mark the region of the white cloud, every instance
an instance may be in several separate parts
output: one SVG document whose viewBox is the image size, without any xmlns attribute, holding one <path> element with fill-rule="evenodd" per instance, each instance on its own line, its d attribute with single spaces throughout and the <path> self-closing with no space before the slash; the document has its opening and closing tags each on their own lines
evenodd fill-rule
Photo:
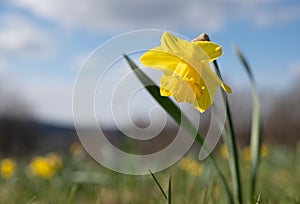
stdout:
<svg viewBox="0 0 300 204">
<path fill-rule="evenodd" d="M 1 14 L 0 19 L 0 54 L 6 56 L 20 57 L 33 58 L 36 60 L 41 56 L 45 56 L 51 53 L 53 53 L 54 49 L 54 44 L 47 33 L 42 31 L 38 25 L 34 25 L 31 21 L 23 16 L 16 14 L 9 14 Z"/>
<path fill-rule="evenodd" d="M 274 24 L 282 24 L 290 22 L 296 19 L 299 19 L 299 13 L 300 9 L 299 5 L 295 7 L 277 7 L 272 9 L 271 11 L 267 12 L 263 9 L 259 9 L 255 17 L 255 24 L 261 27 L 266 27 L 271 26 Z"/>
<path fill-rule="evenodd" d="M 254 0 L 250 1 L 226 0 L 213 0 L 209 1 L 199 0 L 188 0 L 190 1 L 175 0 L 171 1 L 167 0 L 156 1 L 142 0 L 126 0 L 122 1 L 116 0 L 88 0 L 84 1 L 78 0 L 67 0 L 63 1 L 57 0 L 42 0 L 38 1 L 32 0 L 14 0 L 13 5 L 19 8 L 27 10 L 40 17 L 54 22 L 66 27 L 77 28 L 82 28 L 96 30 L 107 31 L 127 29 L 150 28 L 158 28 L 171 29 L 186 28 L 199 29 L 209 31 L 219 30 L 231 21 L 247 20 L 255 25 L 266 26 L 288 22 L 299 17 L 299 5 L 287 6 L 283 0 Z"/>
<path fill-rule="evenodd" d="M 71 123 L 72 121 L 72 101 L 73 81 L 68 80 L 60 78 L 53 79 L 49 79 L 45 77 L 38 78 L 34 78 L 20 79 L 18 83 L 18 95 L 22 98 L 29 104 L 32 111 L 33 117 L 42 120 L 54 122 Z"/>
</svg>

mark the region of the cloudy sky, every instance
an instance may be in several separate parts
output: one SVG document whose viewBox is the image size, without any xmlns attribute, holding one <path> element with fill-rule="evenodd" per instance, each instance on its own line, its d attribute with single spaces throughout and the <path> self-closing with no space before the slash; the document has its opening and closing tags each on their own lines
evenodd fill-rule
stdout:
<svg viewBox="0 0 300 204">
<path fill-rule="evenodd" d="M 225 54 L 220 58 L 219 63 L 228 83 L 235 89 L 239 89 L 248 83 L 246 76 L 232 50 L 232 44 L 237 44 L 246 55 L 252 66 L 261 90 L 283 91 L 292 82 L 300 79 L 300 39 L 300 2 L 296 0 L 195 0 L 162 0 L 158 1 L 142 0 L 88 0 L 84 1 L 76 0 L 39 0 L 13 0 L 0 2 L 0 82 L 1 88 L 18 95 L 30 105 L 34 116 L 45 121 L 60 123 L 72 123 L 72 93 L 76 77 L 86 57 L 101 44 L 115 36 L 127 32 L 139 29 L 159 29 L 173 31 L 192 39 L 203 32 L 209 33 L 212 40 L 222 45 Z"/>
</svg>

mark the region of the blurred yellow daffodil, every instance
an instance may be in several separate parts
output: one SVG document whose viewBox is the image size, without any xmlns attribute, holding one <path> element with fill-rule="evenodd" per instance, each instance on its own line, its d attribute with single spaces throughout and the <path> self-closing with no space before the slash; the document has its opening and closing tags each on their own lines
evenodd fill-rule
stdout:
<svg viewBox="0 0 300 204">
<path fill-rule="evenodd" d="M 243 158 L 245 162 L 250 162 L 252 159 L 251 154 L 251 150 L 249 146 L 247 146 L 243 148 L 242 153 Z M 262 144 L 260 153 L 260 157 L 263 159 L 267 157 L 269 155 L 270 149 L 268 145 L 264 144 Z"/>
<path fill-rule="evenodd" d="M 53 169 L 57 170 L 61 168 L 62 166 L 62 160 L 60 156 L 56 153 L 48 153 L 46 157 L 48 161 L 48 162 Z"/>
<path fill-rule="evenodd" d="M 270 147 L 268 145 L 264 144 L 262 144 L 261 149 L 261 151 L 260 155 L 261 153 L 261 158 L 265 158 L 269 156 L 270 152 Z"/>
<path fill-rule="evenodd" d="M 30 164 L 30 170 L 32 174 L 39 176 L 46 179 L 50 179 L 53 175 L 54 174 L 54 170 L 51 166 L 46 158 L 39 156 L 38 156 L 34 158 Z"/>
<path fill-rule="evenodd" d="M 230 158 L 229 157 L 229 155 L 227 147 L 225 144 L 222 144 L 220 148 L 221 155 L 226 159 Z"/>
<path fill-rule="evenodd" d="M 187 156 L 185 157 L 183 157 L 179 162 L 179 167 L 187 172 L 193 176 L 199 176 L 201 175 L 203 170 L 203 166 L 198 162 L 194 161 L 194 160 Z"/>
<path fill-rule="evenodd" d="M 62 167 L 62 161 L 60 156 L 55 153 L 49 153 L 46 157 L 38 156 L 34 157 L 29 166 L 31 173 L 35 175 L 39 176 L 46 179 L 50 179 L 55 173 L 56 171 Z"/>
<path fill-rule="evenodd" d="M 223 54 L 221 46 L 209 41 L 199 41 L 191 42 L 178 38 L 167 32 L 164 32 L 161 39 L 161 45 L 150 50 L 143 55 L 140 59 L 143 65 L 165 71 L 160 81 L 160 94 L 163 96 L 173 96 L 177 102 L 187 102 L 193 105 L 198 110 L 202 112 L 206 111 L 211 105 L 216 94 L 218 87 L 221 86 L 226 92 L 230 93 L 231 91 L 230 87 L 223 83 L 217 75 L 211 70 L 209 63 L 216 59 Z"/>
<path fill-rule="evenodd" d="M 79 141 L 75 141 L 77 142 L 72 143 L 72 145 L 71 145 L 69 150 L 71 155 L 74 157 L 81 156 L 84 152 L 84 151 L 83 147 Z"/>
<path fill-rule="evenodd" d="M 8 158 L 1 160 L 1 176 L 6 179 L 7 179 L 11 178 L 14 174 L 16 170 L 16 162 L 12 159 Z"/>
<path fill-rule="evenodd" d="M 247 146 L 243 148 L 242 152 L 243 160 L 246 162 L 250 162 L 252 159 L 251 154 L 251 150 L 249 146 Z"/>
</svg>

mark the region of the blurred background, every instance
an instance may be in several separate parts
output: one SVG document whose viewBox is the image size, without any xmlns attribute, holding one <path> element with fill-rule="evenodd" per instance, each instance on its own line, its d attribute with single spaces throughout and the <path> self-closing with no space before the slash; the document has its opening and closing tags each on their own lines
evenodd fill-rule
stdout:
<svg viewBox="0 0 300 204">
<path fill-rule="evenodd" d="M 159 1 L 135 0 L 118 1 L 114 0 L 61 1 L 57 0 L 14 0 L 0 2 L 0 151 L 2 155 L 30 155 L 50 151 L 66 152 L 77 138 L 73 123 L 72 110 L 72 93 L 77 74 L 88 55 L 101 44 L 117 35 L 138 29 L 160 29 L 173 31 L 193 39 L 203 32 L 208 33 L 212 41 L 222 45 L 224 54 L 219 60 L 221 71 L 234 92 L 229 96 L 240 144 L 248 145 L 252 107 L 251 90 L 247 76 L 232 49 L 233 44 L 237 44 L 246 56 L 252 67 L 259 89 L 264 117 L 264 141 L 273 144 L 281 144 L 293 146 L 300 140 L 300 51 L 300 2 L 293 0 L 247 0 L 243 1 L 233 0 L 224 1 L 220 0 L 205 1 L 193 0 L 187 1 L 175 0 L 171 2 L 166 0 Z M 108 123 L 105 127 L 111 136 L 118 138 L 121 134 L 113 124 Z M 135 110 L 139 126 L 148 125 L 147 117 L 139 114 L 139 110 Z M 170 125 L 168 131 L 173 131 L 175 127 Z M 146 101 L 141 97 L 141 104 Z"/>
</svg>

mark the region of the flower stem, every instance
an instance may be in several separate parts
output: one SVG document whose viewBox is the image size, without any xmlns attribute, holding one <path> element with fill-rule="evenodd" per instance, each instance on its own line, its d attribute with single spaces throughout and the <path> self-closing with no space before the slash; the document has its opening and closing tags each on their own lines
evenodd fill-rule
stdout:
<svg viewBox="0 0 300 204">
<path fill-rule="evenodd" d="M 235 133 L 234 129 L 233 124 L 230 107 L 228 101 L 225 91 L 222 91 L 223 100 L 225 101 L 226 106 L 227 122 L 228 120 L 227 127 L 229 131 L 229 134 L 223 134 L 223 138 L 228 148 L 229 154 L 229 165 L 233 183 L 234 200 L 238 203 L 241 204 L 243 200 L 242 195 L 242 189 L 240 173 L 238 158 L 238 153 L 237 146 L 235 138 Z M 215 60 L 213 63 L 217 74 L 222 81 L 223 81 L 219 68 L 217 61 Z"/>
</svg>

